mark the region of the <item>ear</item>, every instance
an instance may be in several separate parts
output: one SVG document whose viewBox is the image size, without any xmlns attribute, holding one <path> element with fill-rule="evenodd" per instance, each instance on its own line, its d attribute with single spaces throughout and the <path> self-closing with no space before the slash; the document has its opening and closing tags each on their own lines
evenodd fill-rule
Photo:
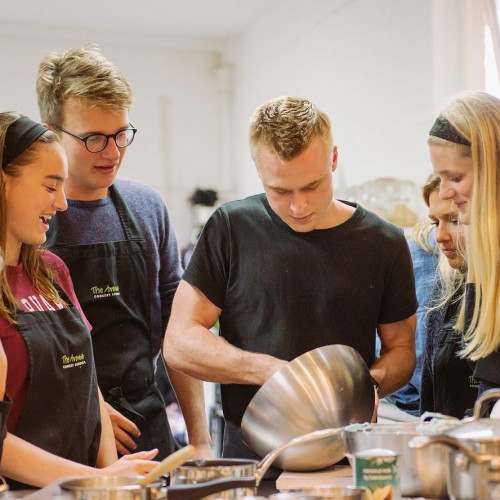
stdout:
<svg viewBox="0 0 500 500">
<path fill-rule="evenodd" d="M 7 190 L 8 186 L 8 182 L 9 176 L 2 168 L 1 172 L 2 180 L 2 185 L 3 185 L 5 190 Z"/>
<path fill-rule="evenodd" d="M 338 153 L 337 146 L 334 146 L 333 148 L 332 161 L 332 172 L 334 172 L 335 171 L 337 167 Z"/>
</svg>

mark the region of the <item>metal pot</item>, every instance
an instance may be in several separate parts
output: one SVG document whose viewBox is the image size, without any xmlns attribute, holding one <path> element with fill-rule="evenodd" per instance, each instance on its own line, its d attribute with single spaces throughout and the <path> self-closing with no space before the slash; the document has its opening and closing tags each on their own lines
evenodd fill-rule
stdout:
<svg viewBox="0 0 500 500">
<path fill-rule="evenodd" d="M 342 428 L 331 428 L 312 432 L 299 436 L 272 450 L 259 462 L 252 460 L 229 459 L 207 460 L 200 460 L 188 461 L 173 472 L 172 484 L 176 485 L 197 484 L 212 484 L 217 481 L 219 485 L 224 483 L 229 484 L 224 493 L 212 496 L 202 497 L 206 500 L 210 498 L 224 498 L 233 499 L 255 494 L 256 488 L 273 462 L 281 456 L 283 452 L 291 448 L 303 449 L 301 445 L 317 441 L 321 443 L 329 442 L 333 437 L 342 440 Z M 210 481 L 216 478 L 221 478 L 214 481 Z M 214 490 L 215 493 L 223 490 Z"/>
<path fill-rule="evenodd" d="M 258 467 L 258 461 L 247 459 L 223 459 L 205 460 L 190 460 L 175 470 L 172 479 L 172 484 L 197 484 L 220 478 L 231 478 L 252 477 L 256 474 Z M 235 499 L 244 496 L 252 496 L 256 494 L 256 483 L 251 486 L 243 485 L 241 487 L 232 489 L 219 493 L 205 497 L 205 500 L 214 498 L 229 499 Z"/>
<path fill-rule="evenodd" d="M 316 500 L 320 499 L 353 500 L 365 500 L 366 496 L 366 489 L 352 486 L 312 486 L 305 488 L 301 488 L 298 492 L 305 496 L 299 498 L 317 499 Z"/>
<path fill-rule="evenodd" d="M 62 481 L 59 485 L 63 495 L 55 497 L 67 500 L 75 499 L 80 500 L 196 500 L 227 489 L 247 485 L 252 488 L 256 482 L 256 476 L 237 479 L 233 478 L 227 478 L 195 484 L 167 486 L 158 482 L 143 486 L 139 484 L 141 477 L 110 476 L 91 476 Z"/>
<path fill-rule="evenodd" d="M 447 485 L 448 495 L 454 500 L 500 500 L 500 419 L 479 418 L 486 403 L 492 400 L 500 398 L 500 389 L 492 389 L 483 393 L 475 402 L 473 419 L 465 420 L 456 427 L 436 436 L 415 438 L 409 443 L 410 447 L 421 448 L 436 444 L 449 446 L 447 462 Z"/>
<path fill-rule="evenodd" d="M 292 490 L 288 492 L 274 494 L 269 497 L 270 500 L 366 500 L 366 495 L 364 489 L 347 486 L 343 487 L 323 486 L 307 488 L 299 490 Z"/>
<path fill-rule="evenodd" d="M 162 481 L 156 481 L 142 487 L 139 482 L 143 477 L 109 476 L 92 476 L 72 479 L 61 482 L 59 485 L 63 493 L 70 494 L 69 498 L 74 498 L 80 500 L 162 500 L 167 499 L 167 495 L 166 484 Z"/>
<path fill-rule="evenodd" d="M 368 424 L 354 424 L 344 428 L 344 437 L 347 455 L 352 465 L 352 458 L 356 452 L 378 448 L 390 449 L 399 455 L 400 486 L 402 495 L 411 497 L 441 498 L 446 495 L 447 488 L 446 477 L 447 465 L 446 467 L 447 450 L 445 446 L 440 446 L 424 449 L 409 448 L 408 443 L 415 437 L 424 435 L 435 434 L 436 425 L 428 422 L 403 422 L 399 423 L 383 424 L 378 423 Z M 443 420 L 443 425 L 458 425 L 453 420 Z"/>
</svg>

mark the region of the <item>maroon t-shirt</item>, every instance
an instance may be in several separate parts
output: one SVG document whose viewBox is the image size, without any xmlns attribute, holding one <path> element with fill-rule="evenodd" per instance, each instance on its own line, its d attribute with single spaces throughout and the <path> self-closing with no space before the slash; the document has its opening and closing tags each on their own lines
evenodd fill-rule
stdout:
<svg viewBox="0 0 500 500">
<path fill-rule="evenodd" d="M 0 317 L 0 336 L 8 361 L 8 366 L 6 386 L 6 392 L 12 400 L 12 407 L 7 422 L 7 428 L 9 432 L 14 433 L 24 406 L 28 388 L 30 367 L 28 351 L 25 341 L 16 326 L 8 323 L 5 318 Z M 12 290 L 25 312 L 48 311 L 54 311 L 67 307 L 62 304 L 57 304 L 44 298 L 35 289 L 25 273 L 23 267 L 19 266 L 6 266 L 7 277 Z M 54 267 L 56 274 L 55 281 L 65 292 L 73 304 L 80 312 L 85 323 L 90 331 L 91 327 L 87 320 L 76 297 L 68 269 L 61 259 L 49 251 L 42 253 L 42 258 Z"/>
</svg>

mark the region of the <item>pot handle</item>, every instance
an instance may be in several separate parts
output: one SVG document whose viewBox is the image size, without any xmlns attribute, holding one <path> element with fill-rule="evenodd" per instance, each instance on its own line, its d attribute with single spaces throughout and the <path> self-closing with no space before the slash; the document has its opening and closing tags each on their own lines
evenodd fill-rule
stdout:
<svg viewBox="0 0 500 500">
<path fill-rule="evenodd" d="M 411 439 L 407 445 L 411 448 L 421 448 L 436 444 L 443 444 L 458 450 L 468 457 L 471 461 L 478 464 L 489 463 L 492 457 L 488 456 L 484 456 L 477 454 L 464 445 L 457 439 L 453 437 L 442 434 L 434 436 L 418 436 Z"/>
<path fill-rule="evenodd" d="M 195 484 L 182 484 L 170 486 L 166 488 L 167 495 L 166 496 L 167 500 L 196 500 L 215 493 L 236 488 L 253 488 L 257 486 L 256 479 L 254 476 L 247 476 L 245 477 L 231 477 L 221 478 Z"/>
<path fill-rule="evenodd" d="M 473 412 L 472 420 L 480 419 L 482 408 L 483 410 L 483 405 L 487 402 L 492 400 L 496 400 L 500 399 L 500 389 L 496 388 L 492 388 L 483 392 L 476 401 L 474 405 Z"/>
<path fill-rule="evenodd" d="M 295 445 L 328 437 L 339 434 L 344 431 L 344 427 L 340 427 L 338 428 L 329 428 L 317 430 L 306 434 L 300 435 L 296 437 L 284 444 L 272 450 L 258 463 L 256 473 L 255 471 L 256 484 L 259 485 L 266 472 L 278 456 L 286 449 Z"/>
</svg>

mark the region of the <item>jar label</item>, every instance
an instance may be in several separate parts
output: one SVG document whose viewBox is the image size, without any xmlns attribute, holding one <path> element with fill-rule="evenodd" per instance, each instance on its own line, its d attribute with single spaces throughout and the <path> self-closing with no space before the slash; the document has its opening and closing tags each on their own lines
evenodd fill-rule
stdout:
<svg viewBox="0 0 500 500">
<path fill-rule="evenodd" d="M 354 458 L 355 468 L 354 466 L 355 483 L 356 487 L 362 487 L 367 488 L 372 492 L 373 500 L 397 500 L 401 499 L 398 463 L 398 455 L 390 450 L 375 449 L 373 450 L 366 450 L 355 454 Z"/>
</svg>

